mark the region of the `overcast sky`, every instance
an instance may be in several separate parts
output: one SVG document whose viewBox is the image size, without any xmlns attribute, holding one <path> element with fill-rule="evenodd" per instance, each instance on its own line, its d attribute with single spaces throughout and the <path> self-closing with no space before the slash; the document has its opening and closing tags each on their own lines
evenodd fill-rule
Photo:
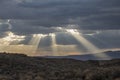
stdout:
<svg viewBox="0 0 120 80">
<path fill-rule="evenodd" d="M 68 33 L 69 34 L 66 34 L 65 29 L 74 29 L 79 31 L 85 39 L 86 39 L 94 45 L 101 49 L 103 49 L 120 48 L 120 41 L 119 43 L 120 37 L 120 0 L 0 0 L 0 41 L 2 49 L 4 44 L 4 47 L 6 44 L 10 46 L 14 44 L 14 46 L 18 46 L 21 44 L 25 46 L 25 47 L 28 46 L 29 42 L 33 37 L 33 34 L 41 34 L 45 36 L 45 37 L 40 40 L 39 45 L 40 48 L 45 47 L 45 51 L 51 51 L 51 47 L 50 47 L 52 44 L 51 40 L 50 33 L 55 33 L 56 37 L 56 42 L 59 48 L 61 44 L 62 45 L 64 46 L 72 45 L 72 48 L 74 53 L 76 48 L 81 49 L 81 52 L 85 52 L 86 48 L 85 50 L 74 37 Z M 10 38 L 11 35 L 11 40 L 10 39 L 6 42 L 6 38 Z M 15 50 L 9 49 L 7 50 L 10 51 L 14 51 Z M 60 48 L 61 52 L 65 51 Z M 5 49 L 1 51 L 7 51 Z M 47 52 L 45 55 L 48 54 Z M 73 49 L 74 46 L 75 49 Z M 39 48 L 37 49 L 40 50 Z"/>
</svg>

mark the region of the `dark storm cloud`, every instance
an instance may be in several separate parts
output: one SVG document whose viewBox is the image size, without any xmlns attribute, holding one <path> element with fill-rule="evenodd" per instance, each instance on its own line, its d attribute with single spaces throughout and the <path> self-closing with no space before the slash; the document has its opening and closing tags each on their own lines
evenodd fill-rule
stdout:
<svg viewBox="0 0 120 80">
<path fill-rule="evenodd" d="M 3 3 L 4 1 L 5 0 L 0 0 L 0 3 Z"/>
<path fill-rule="evenodd" d="M 9 28 L 8 24 L 0 24 L 0 32 L 4 32 L 9 30 Z"/>
<path fill-rule="evenodd" d="M 120 0 L 49 0 L 51 1 L 47 0 L 0 0 L 0 18 L 3 19 L 10 19 L 15 20 L 15 22 L 16 23 L 12 23 L 13 27 L 12 26 L 12 31 L 17 33 L 23 33 L 27 34 L 32 33 L 40 33 L 38 32 L 45 33 L 54 32 L 54 29 L 48 28 L 51 27 L 61 26 L 65 27 L 66 25 L 73 24 L 77 24 L 81 30 L 90 30 L 103 29 L 101 30 L 108 29 L 120 29 L 120 14 L 120 4 L 119 6 Z M 16 22 L 19 18 L 20 21 L 17 21 Z"/>
<path fill-rule="evenodd" d="M 10 30 L 10 27 L 7 20 L 0 20 L 0 38 L 7 36 L 6 32 Z"/>
<path fill-rule="evenodd" d="M 53 28 L 49 27 L 51 28 L 41 26 L 37 26 L 29 24 L 29 22 L 32 22 L 30 21 L 26 20 L 28 21 L 24 20 L 14 20 L 16 21 L 12 20 L 11 21 L 12 28 L 11 31 L 19 35 L 20 34 L 24 35 L 31 34 L 36 34 L 40 33 L 45 34 L 50 33 L 57 32 L 57 30 Z"/>
<path fill-rule="evenodd" d="M 119 42 L 120 38 L 120 30 L 108 30 L 104 31 L 100 31 L 98 34 L 91 35 L 93 36 L 89 35 L 84 35 L 85 38 L 89 41 L 96 46 L 101 49 L 105 49 L 110 48 L 108 49 L 116 48 L 120 48 L 120 40 Z"/>
<path fill-rule="evenodd" d="M 8 35 L 4 32 L 0 32 L 0 38 L 6 37 Z"/>
</svg>

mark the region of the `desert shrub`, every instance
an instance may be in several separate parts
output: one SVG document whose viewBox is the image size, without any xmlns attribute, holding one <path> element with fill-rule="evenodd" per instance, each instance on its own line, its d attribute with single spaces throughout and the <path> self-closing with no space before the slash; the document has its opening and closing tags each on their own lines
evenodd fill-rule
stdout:
<svg viewBox="0 0 120 80">
<path fill-rule="evenodd" d="M 0 75 L 0 80 L 14 80 L 11 76 L 5 75 Z"/>
<path fill-rule="evenodd" d="M 98 68 L 86 69 L 83 73 L 83 80 L 112 80 L 120 77 L 120 71 L 119 67 L 109 67 L 105 68 L 99 67 Z"/>
<path fill-rule="evenodd" d="M 24 55 L 14 54 L 0 54 L 0 80 L 120 80 L 120 71 L 119 60 L 101 61 L 95 61 L 91 60 L 87 61 L 82 61 L 70 59 L 51 59 L 43 58 L 29 57 Z M 111 65 L 113 64 L 118 64 L 116 65 Z"/>
</svg>

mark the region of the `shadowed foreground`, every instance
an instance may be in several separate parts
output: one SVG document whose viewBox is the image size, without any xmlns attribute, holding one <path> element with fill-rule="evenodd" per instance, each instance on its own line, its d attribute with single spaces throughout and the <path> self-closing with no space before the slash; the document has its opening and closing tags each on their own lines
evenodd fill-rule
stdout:
<svg viewBox="0 0 120 80">
<path fill-rule="evenodd" d="M 54 59 L 35 57 L 29 57 L 25 55 L 21 54 L 2 54 L 1 52 L 0 57 L 0 80 L 120 80 L 120 59 L 116 59 L 107 61 L 104 60 L 100 61 L 88 60 L 90 61 L 83 61 L 71 59 L 66 59 L 64 58 L 60 59 L 54 58 Z"/>
</svg>

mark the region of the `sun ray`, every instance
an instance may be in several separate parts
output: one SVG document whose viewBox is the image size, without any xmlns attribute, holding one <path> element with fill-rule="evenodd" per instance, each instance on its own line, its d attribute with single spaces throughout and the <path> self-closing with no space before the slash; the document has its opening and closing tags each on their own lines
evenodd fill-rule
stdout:
<svg viewBox="0 0 120 80">
<path fill-rule="evenodd" d="M 33 34 L 32 38 L 29 43 L 29 45 L 32 45 L 34 47 L 33 50 L 30 51 L 34 51 L 31 53 L 36 53 L 37 50 L 40 42 L 41 40 L 41 38 L 46 37 L 42 34 Z"/>
<path fill-rule="evenodd" d="M 91 37 L 99 42 L 105 46 L 111 46 L 109 43 L 103 40 L 101 40 L 98 38 L 92 35 L 93 36 L 89 36 Z"/>
<path fill-rule="evenodd" d="M 9 25 L 8 29 L 11 30 L 12 29 L 12 25 L 10 23 L 10 19 L 8 19 L 7 21 L 8 27 Z"/>
<path fill-rule="evenodd" d="M 58 56 L 58 51 L 56 41 L 56 35 L 57 34 L 53 33 L 48 34 L 51 36 L 52 42 L 52 48 L 53 54 L 54 56 Z"/>
<path fill-rule="evenodd" d="M 83 35 L 79 33 L 78 30 L 74 29 L 66 29 L 66 31 L 70 33 L 74 38 L 86 48 L 89 52 L 94 53 L 99 53 L 101 50 L 95 46 L 82 36 Z M 110 59 L 110 57 L 109 56 L 104 54 L 104 53 L 100 54 L 94 54 L 94 56 L 100 58 L 104 59 L 105 58 Z"/>
</svg>

